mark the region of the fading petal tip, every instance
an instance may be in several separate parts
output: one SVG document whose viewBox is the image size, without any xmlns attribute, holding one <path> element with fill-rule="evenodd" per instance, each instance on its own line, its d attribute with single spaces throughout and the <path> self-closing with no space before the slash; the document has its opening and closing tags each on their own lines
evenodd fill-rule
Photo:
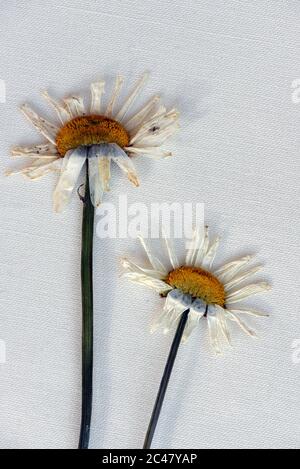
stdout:
<svg viewBox="0 0 300 469">
<path fill-rule="evenodd" d="M 131 183 L 136 187 L 139 187 L 140 185 L 138 178 L 135 174 L 131 173 L 128 173 L 128 178 Z"/>
</svg>

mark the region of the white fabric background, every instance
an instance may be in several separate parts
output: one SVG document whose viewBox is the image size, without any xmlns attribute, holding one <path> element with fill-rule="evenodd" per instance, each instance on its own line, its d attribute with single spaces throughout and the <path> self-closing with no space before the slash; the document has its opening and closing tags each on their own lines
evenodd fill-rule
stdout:
<svg viewBox="0 0 300 469">
<path fill-rule="evenodd" d="M 248 252 L 256 254 L 265 265 L 264 277 L 273 283 L 272 293 L 254 299 L 250 304 L 272 313 L 270 319 L 255 322 L 261 339 L 255 342 L 234 328 L 234 348 L 221 359 L 214 358 L 208 346 L 204 322 L 180 351 L 154 442 L 156 448 L 298 448 L 300 443 L 300 365 L 292 362 L 292 342 L 300 338 L 299 313 L 299 153 L 300 105 L 292 102 L 291 82 L 300 77 L 300 5 L 299 1 L 263 0 L 153 0 L 149 1 L 125 0 L 6 1 L 1 0 L 0 75 L 7 87 L 6 103 L 0 103 L 1 153 L 0 241 L 1 287 L 0 339 L 7 343 L 7 363 L 0 365 L 0 446 L 4 448 L 76 448 L 80 417 L 80 345 L 81 323 L 80 286 L 80 237 L 81 205 L 76 196 L 67 211 L 59 216 L 52 212 L 51 195 L 56 179 L 53 175 L 35 183 L 3 177 L 4 168 L 14 163 L 9 161 L 9 146 L 41 140 L 17 109 L 26 100 L 51 117 L 38 91 L 48 88 L 59 96 L 88 88 L 90 82 L 102 76 L 109 80 L 119 71 L 132 83 L 143 71 L 149 70 L 152 76 L 144 97 L 161 91 L 169 105 L 177 105 L 181 112 L 181 132 L 171 144 L 176 158 L 158 162 L 142 159 L 136 161 L 142 187 L 135 189 L 115 170 L 110 200 L 116 203 L 118 194 L 127 192 L 130 202 L 204 202 L 206 218 L 214 233 L 221 232 L 223 238 L 218 263 Z M 148 328 L 152 314 L 161 308 L 161 301 L 154 293 L 119 278 L 118 258 L 128 253 L 140 261 L 145 258 L 136 240 L 97 240 L 95 248 L 95 362 L 94 407 L 91 448 L 135 448 L 141 446 L 171 340 L 171 336 L 149 335 Z"/>
</svg>

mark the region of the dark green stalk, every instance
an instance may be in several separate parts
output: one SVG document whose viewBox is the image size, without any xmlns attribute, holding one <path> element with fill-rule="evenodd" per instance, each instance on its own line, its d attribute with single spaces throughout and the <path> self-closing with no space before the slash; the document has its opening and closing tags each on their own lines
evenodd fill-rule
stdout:
<svg viewBox="0 0 300 469">
<path fill-rule="evenodd" d="M 171 374 L 181 340 L 186 324 L 188 318 L 189 310 L 186 310 L 181 316 L 171 347 L 165 368 L 161 381 L 157 397 L 154 406 L 150 421 L 146 435 L 144 443 L 143 449 L 150 449 L 152 441 L 158 421 L 161 410 Z"/>
<path fill-rule="evenodd" d="M 93 245 L 94 223 L 94 208 L 91 202 L 88 174 L 88 166 L 86 166 L 86 183 L 85 196 L 83 199 L 82 235 L 81 258 L 81 282 L 82 304 L 82 409 L 80 435 L 78 449 L 87 449 L 89 445 L 90 428 L 92 409 L 93 362 Z"/>
</svg>

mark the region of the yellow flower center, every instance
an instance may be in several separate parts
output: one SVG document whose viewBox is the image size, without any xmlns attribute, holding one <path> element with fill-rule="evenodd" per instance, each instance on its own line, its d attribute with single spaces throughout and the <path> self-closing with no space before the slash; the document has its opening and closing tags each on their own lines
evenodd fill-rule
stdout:
<svg viewBox="0 0 300 469">
<path fill-rule="evenodd" d="M 224 307 L 225 299 L 225 292 L 223 284 L 213 275 L 209 272 L 203 269 L 194 267 L 182 266 L 170 272 L 165 280 L 169 284 L 173 287 L 181 290 L 182 292 L 201 299 L 208 304 L 216 304 Z"/>
<path fill-rule="evenodd" d="M 123 126 L 116 121 L 107 117 L 99 115 L 88 115 L 76 117 L 66 123 L 59 131 L 56 137 L 56 143 L 58 151 L 62 157 L 65 155 L 67 151 L 78 147 L 79 146 L 87 146 L 95 144 L 108 143 L 115 143 L 122 148 L 128 146 L 130 140 L 129 135 Z"/>
</svg>

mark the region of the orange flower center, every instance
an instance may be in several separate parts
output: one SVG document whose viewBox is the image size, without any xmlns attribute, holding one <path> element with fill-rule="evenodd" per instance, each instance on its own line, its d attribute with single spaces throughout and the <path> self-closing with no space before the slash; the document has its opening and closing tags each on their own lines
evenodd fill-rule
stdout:
<svg viewBox="0 0 300 469">
<path fill-rule="evenodd" d="M 213 275 L 209 272 L 203 269 L 194 267 L 182 266 L 170 272 L 165 280 L 169 284 L 173 287 L 181 290 L 182 292 L 201 299 L 206 303 L 219 305 L 223 307 L 225 302 L 225 292 L 223 284 Z"/>
<path fill-rule="evenodd" d="M 58 151 L 62 157 L 65 155 L 67 151 L 78 147 L 79 146 L 87 146 L 95 144 L 108 143 L 115 143 L 122 148 L 128 146 L 130 140 L 129 135 L 123 126 L 116 121 L 107 117 L 99 115 L 77 116 L 65 124 L 59 131 L 56 137 L 56 143 Z"/>
</svg>

